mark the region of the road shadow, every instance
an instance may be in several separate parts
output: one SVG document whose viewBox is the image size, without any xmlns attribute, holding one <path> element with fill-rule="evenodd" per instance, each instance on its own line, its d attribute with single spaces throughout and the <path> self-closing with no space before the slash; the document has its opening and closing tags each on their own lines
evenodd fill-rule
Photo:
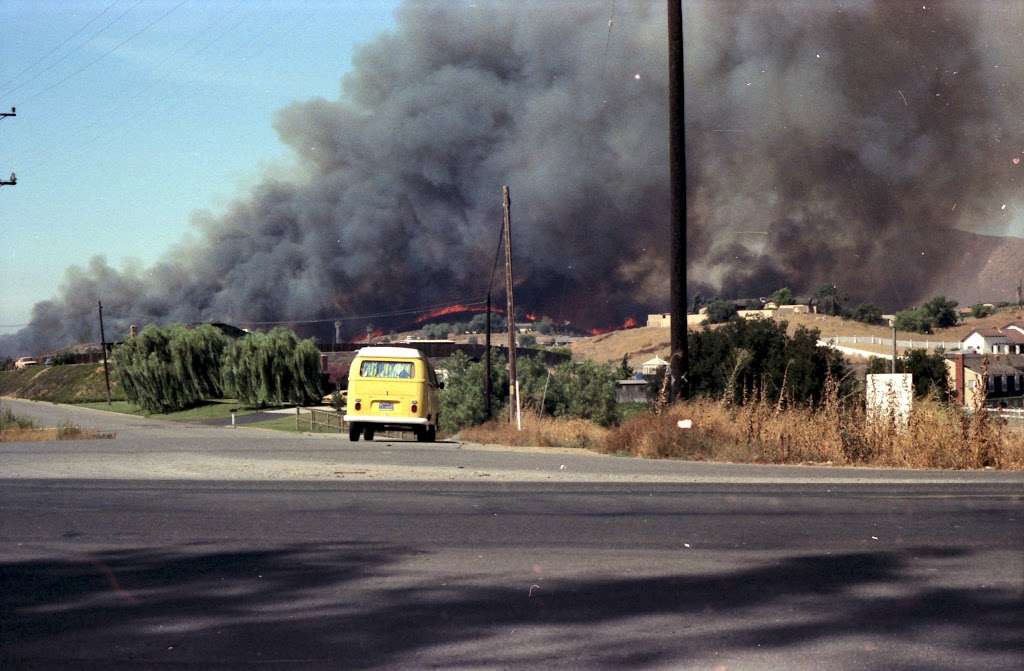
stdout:
<svg viewBox="0 0 1024 671">
<path fill-rule="evenodd" d="M 735 571 L 649 577 L 542 581 L 538 584 L 497 585 L 455 579 L 444 585 L 406 568 L 426 554 L 407 548 L 366 544 L 309 544 L 254 551 L 210 550 L 201 546 L 97 552 L 77 562 L 57 559 L 0 563 L 0 664 L 8 668 L 76 660 L 75 666 L 110 667 L 113 662 L 144 665 L 169 663 L 242 668 L 258 663 L 330 668 L 364 668 L 400 665 L 440 644 L 457 645 L 463 666 L 551 666 L 551 649 L 508 649 L 488 642 L 512 630 L 549 627 L 560 659 L 586 668 L 616 668 L 685 663 L 717 650 L 735 654 L 855 636 L 908 643 L 939 629 L 950 634 L 942 643 L 960 653 L 1024 654 L 1024 622 L 1019 591 L 935 586 L 910 575 L 914 562 L 968 559 L 966 551 L 933 548 L 798 556 Z M 641 634 L 643 618 L 668 617 L 673 624 L 669 629 Z M 788 617 L 766 619 L 755 614 L 766 608 Z"/>
</svg>

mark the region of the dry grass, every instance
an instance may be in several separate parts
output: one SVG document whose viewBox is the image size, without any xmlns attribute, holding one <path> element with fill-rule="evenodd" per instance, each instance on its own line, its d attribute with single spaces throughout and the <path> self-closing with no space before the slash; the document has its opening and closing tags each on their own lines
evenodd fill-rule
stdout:
<svg viewBox="0 0 1024 671">
<path fill-rule="evenodd" d="M 1012 428 L 984 411 L 969 416 L 956 408 L 932 401 L 917 402 L 904 430 L 891 420 L 870 422 L 859 405 L 841 403 L 834 392 L 820 410 L 799 407 L 781 408 L 772 403 L 755 401 L 733 409 L 711 400 L 697 400 L 672 406 L 664 415 L 640 414 L 609 433 L 601 449 L 605 452 L 655 458 L 674 458 L 753 463 L 858 465 L 921 468 L 965 469 L 989 467 L 1017 470 L 1024 469 L 1024 430 Z M 677 420 L 693 419 L 693 429 L 678 429 Z"/>
<path fill-rule="evenodd" d="M 9 408 L 4 408 L 0 414 L 0 442 L 41 442 L 59 440 L 113 438 L 114 434 L 85 429 L 66 421 L 57 427 L 41 428 L 37 427 L 31 419 L 14 414 Z"/>
<path fill-rule="evenodd" d="M 462 439 L 479 443 L 524 446 L 584 448 L 597 449 L 604 443 L 609 431 L 587 420 L 562 418 L 538 418 L 531 414 L 523 417 L 523 431 L 518 431 L 514 425 L 502 420 L 493 420 L 481 425 L 464 429 L 459 434 Z"/>
</svg>

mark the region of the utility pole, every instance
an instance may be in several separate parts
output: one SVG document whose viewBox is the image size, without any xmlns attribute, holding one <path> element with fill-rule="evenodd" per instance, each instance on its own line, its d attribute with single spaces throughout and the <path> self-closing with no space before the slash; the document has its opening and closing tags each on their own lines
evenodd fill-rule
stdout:
<svg viewBox="0 0 1024 671">
<path fill-rule="evenodd" d="M 102 303 L 98 300 L 98 307 L 99 321 L 101 336 L 101 350 L 103 363 L 106 388 L 106 392 L 108 407 L 111 403 L 111 395 L 109 373 L 105 335 L 103 318 Z"/>
<path fill-rule="evenodd" d="M 4 180 L 0 179 L 0 187 L 5 186 L 13 186 L 17 184 L 16 174 L 12 170 L 9 180 Z M 8 117 L 16 117 L 16 108 L 12 106 L 10 112 L 0 112 L 0 119 Z"/>
<path fill-rule="evenodd" d="M 896 365 L 897 367 L 897 332 L 895 318 L 889 322 L 892 327 L 892 358 L 891 373 L 894 374 L 897 372 Z"/>
<path fill-rule="evenodd" d="M 491 289 L 489 285 L 486 298 L 485 337 L 485 409 L 487 421 L 492 418 L 492 406 L 491 351 Z"/>
<path fill-rule="evenodd" d="M 683 45 L 681 0 L 667 0 L 668 37 L 669 45 L 669 92 L 670 162 L 671 294 L 671 354 L 670 358 L 671 396 L 672 401 L 687 398 L 689 394 L 687 324 L 686 174 L 685 149 Z"/>
<path fill-rule="evenodd" d="M 505 184 L 502 188 L 503 206 L 503 234 L 504 238 L 507 303 L 506 319 L 508 328 L 509 348 L 509 413 L 510 423 L 516 423 L 518 400 L 517 391 L 515 321 L 511 240 L 510 197 L 509 187 Z"/>
</svg>

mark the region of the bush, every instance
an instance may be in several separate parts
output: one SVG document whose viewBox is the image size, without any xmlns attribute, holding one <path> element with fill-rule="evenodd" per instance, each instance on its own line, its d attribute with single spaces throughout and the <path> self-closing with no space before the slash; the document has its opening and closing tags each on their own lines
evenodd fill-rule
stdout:
<svg viewBox="0 0 1024 671">
<path fill-rule="evenodd" d="M 947 300 L 945 296 L 937 296 L 920 307 L 935 325 L 940 328 L 944 328 L 956 325 L 959 320 L 959 316 L 956 310 L 958 303 L 955 301 Z"/>
<path fill-rule="evenodd" d="M 290 403 L 304 405 L 319 401 L 323 396 L 320 384 L 320 353 L 311 340 L 300 341 L 291 330 L 276 328 L 268 333 L 252 333 L 231 343 L 225 352 L 222 360 L 223 382 L 225 391 L 243 403 L 254 406 L 279 405 Z"/>
<path fill-rule="evenodd" d="M 978 303 L 972 306 L 971 311 L 972 316 L 979 319 L 987 317 L 993 314 L 993 307 Z"/>
<path fill-rule="evenodd" d="M 769 300 L 777 305 L 789 305 L 793 304 L 794 298 L 793 292 L 788 288 L 781 288 L 770 295 Z"/>
<path fill-rule="evenodd" d="M 205 398 L 218 397 L 222 394 L 220 382 L 220 360 L 228 339 L 218 330 L 209 325 L 191 329 L 176 325 L 164 328 L 149 325 L 137 336 L 128 339 L 113 351 L 114 368 L 128 400 L 149 413 L 164 413 L 191 407 Z"/>
<path fill-rule="evenodd" d="M 941 400 L 945 400 L 948 395 L 948 374 L 943 355 L 939 354 L 929 354 L 925 349 L 915 349 L 909 351 L 906 356 L 897 358 L 896 373 L 912 373 L 915 397 L 922 398 L 932 395 L 936 396 Z M 869 361 L 867 373 L 871 374 L 890 373 L 892 369 L 891 361 L 873 357 Z"/>
<path fill-rule="evenodd" d="M 931 334 L 933 322 L 931 318 L 927 312 L 921 308 L 915 308 L 901 311 L 896 313 L 895 318 L 895 325 L 896 329 L 904 331 L 909 331 L 927 334 Z"/>
<path fill-rule="evenodd" d="M 792 337 L 786 336 L 787 323 L 767 320 L 735 320 L 718 329 L 690 332 L 688 337 L 691 390 L 694 394 L 726 399 L 729 403 L 741 403 L 756 391 L 774 402 L 781 394 L 789 401 L 801 404 L 816 404 L 821 400 L 827 378 L 843 379 L 846 372 L 841 353 L 817 346 L 819 331 L 800 327 Z"/>
<path fill-rule="evenodd" d="M 868 324 L 878 324 L 882 323 L 882 309 L 874 304 L 858 304 L 850 313 L 850 318 L 856 321 Z"/>
<path fill-rule="evenodd" d="M 714 300 L 707 307 L 707 319 L 709 323 L 713 324 L 726 322 L 733 318 L 737 313 L 736 305 L 731 302 L 723 300 Z"/>
<path fill-rule="evenodd" d="M 480 424 L 487 420 L 486 403 L 483 397 L 485 366 L 484 362 L 472 362 L 463 352 L 457 352 L 448 359 L 446 366 L 449 375 L 441 394 L 441 430 L 448 433 L 454 433 L 465 427 Z M 493 414 L 498 417 L 508 395 L 509 379 L 504 356 L 493 357 L 491 370 L 492 390 L 491 401 Z"/>
</svg>

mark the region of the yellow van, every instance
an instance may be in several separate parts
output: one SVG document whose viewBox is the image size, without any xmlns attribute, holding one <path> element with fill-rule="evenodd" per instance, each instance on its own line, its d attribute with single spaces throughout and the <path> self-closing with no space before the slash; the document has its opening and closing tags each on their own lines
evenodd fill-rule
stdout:
<svg viewBox="0 0 1024 671">
<path fill-rule="evenodd" d="M 444 387 L 437 379 L 431 362 L 422 352 L 414 348 L 375 346 L 359 349 L 351 365 L 348 378 L 347 411 L 343 420 L 348 424 L 350 440 L 357 441 L 361 435 L 367 440 L 372 440 L 376 430 L 401 430 L 414 432 L 418 441 L 435 441 L 439 417 L 439 390 Z"/>
</svg>

